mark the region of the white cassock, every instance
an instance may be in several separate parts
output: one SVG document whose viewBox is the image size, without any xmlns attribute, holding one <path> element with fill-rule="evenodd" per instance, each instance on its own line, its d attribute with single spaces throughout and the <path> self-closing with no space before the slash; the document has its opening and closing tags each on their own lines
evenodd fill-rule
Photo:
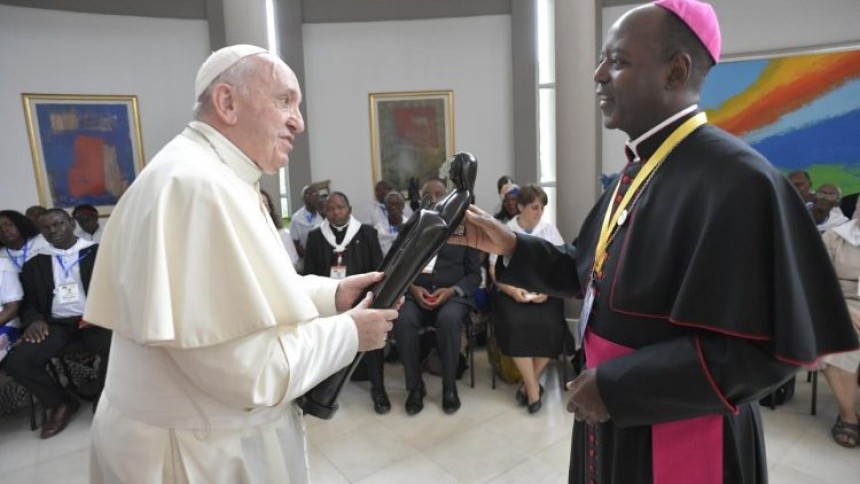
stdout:
<svg viewBox="0 0 860 484">
<path fill-rule="evenodd" d="M 302 483 L 308 480 L 305 434 L 301 413 L 293 400 L 354 359 L 359 343 L 352 318 L 335 314 L 336 280 L 296 275 L 276 229 L 261 204 L 257 184 L 261 172 L 243 153 L 208 125 L 194 122 L 160 151 L 123 196 L 106 225 L 91 283 L 85 320 L 114 330 L 107 381 L 92 427 L 91 483 Z"/>
</svg>

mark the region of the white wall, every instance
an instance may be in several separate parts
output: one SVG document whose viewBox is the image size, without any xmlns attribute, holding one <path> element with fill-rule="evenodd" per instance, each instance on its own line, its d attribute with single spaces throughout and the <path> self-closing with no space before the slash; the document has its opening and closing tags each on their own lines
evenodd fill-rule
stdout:
<svg viewBox="0 0 860 484">
<path fill-rule="evenodd" d="M 857 21 L 860 17 L 860 0 L 710 0 L 720 20 L 722 39 L 722 57 L 727 58 L 771 51 L 812 48 L 827 45 L 853 43 L 860 45 L 860 31 L 857 26 Z M 603 172 L 620 171 L 626 160 L 623 154 L 623 144 L 627 136 L 618 131 L 608 131 L 603 129 Z M 603 8 L 603 35 L 621 15 L 633 6 L 621 7 Z"/>
<path fill-rule="evenodd" d="M 476 188 L 477 203 L 490 210 L 498 200 L 495 183 L 499 176 L 513 172 L 512 103 L 510 17 L 505 15 L 434 20 L 323 24 L 304 24 L 306 120 L 310 139 L 311 171 L 314 180 L 331 179 L 333 188 L 349 195 L 355 212 L 360 215 L 372 199 L 373 184 L 370 157 L 370 139 L 368 94 L 375 92 L 430 90 L 454 90 L 455 151 L 469 151 L 479 159 L 479 173 Z"/>
<path fill-rule="evenodd" d="M 3 135 L 0 145 L 0 209 L 23 209 L 39 202 L 21 99 L 21 93 L 96 94 L 138 95 L 144 153 L 148 160 L 188 122 L 193 101 L 193 81 L 200 63 L 209 53 L 207 23 L 202 20 L 162 19 L 74 13 L 0 5 L 0 63 L 3 67 L 0 76 L 0 131 Z"/>
</svg>

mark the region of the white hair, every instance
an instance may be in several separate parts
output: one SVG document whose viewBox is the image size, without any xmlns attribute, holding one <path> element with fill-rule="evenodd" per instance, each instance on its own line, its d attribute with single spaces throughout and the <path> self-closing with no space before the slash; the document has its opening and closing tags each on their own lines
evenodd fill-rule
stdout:
<svg viewBox="0 0 860 484">
<path fill-rule="evenodd" d="M 212 81 L 200 95 L 193 106 L 193 115 L 194 119 L 199 120 L 207 114 L 212 106 L 212 89 L 216 84 L 223 83 L 230 85 L 237 89 L 241 96 L 247 96 L 250 92 L 250 81 L 257 73 L 254 59 L 259 56 L 265 56 L 266 54 L 260 54 L 250 55 L 242 58 L 214 79 Z"/>
</svg>

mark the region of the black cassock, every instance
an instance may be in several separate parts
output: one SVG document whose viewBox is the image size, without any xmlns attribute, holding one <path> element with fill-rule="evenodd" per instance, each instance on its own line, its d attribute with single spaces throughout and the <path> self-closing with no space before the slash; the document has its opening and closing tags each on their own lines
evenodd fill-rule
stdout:
<svg viewBox="0 0 860 484">
<path fill-rule="evenodd" d="M 352 275 L 364 273 L 376 270 L 382 261 L 382 255 L 376 230 L 368 225 L 362 224 L 359 230 L 346 247 L 343 256 L 342 264 L 346 267 L 346 275 Z M 320 229 L 316 228 L 309 233 L 304 264 L 306 274 L 313 274 L 328 277 L 331 272 L 331 267 L 337 265 L 337 257 L 332 247 L 323 236 Z M 343 240 L 346 230 L 339 232 L 333 228 L 334 237 L 338 243 Z"/>
<path fill-rule="evenodd" d="M 664 161 L 610 244 L 602 278 L 596 282 L 595 302 L 586 339 L 586 365 L 597 368 L 598 388 L 612 420 L 594 427 L 578 421 L 574 427 L 569 479 L 573 483 L 767 483 L 764 441 L 757 401 L 821 355 L 858 347 L 842 294 L 819 235 L 798 194 L 784 176 L 744 142 L 711 125 L 703 125 L 681 142 Z M 604 214 L 612 199 L 613 187 L 608 188 L 584 222 L 575 247 L 557 248 L 539 239 L 518 235 L 518 245 L 508 267 L 496 266 L 502 282 L 561 297 L 582 294 L 588 280 Z M 660 131 L 639 145 L 639 154 L 645 160 L 684 118 Z M 640 163 L 629 163 L 623 175 L 634 175 Z M 633 176 L 618 177 L 622 192 Z"/>
</svg>

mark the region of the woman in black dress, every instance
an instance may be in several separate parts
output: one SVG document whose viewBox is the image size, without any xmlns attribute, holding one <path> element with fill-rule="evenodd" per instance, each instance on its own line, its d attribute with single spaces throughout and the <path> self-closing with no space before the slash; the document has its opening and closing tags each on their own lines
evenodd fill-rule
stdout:
<svg viewBox="0 0 860 484">
<path fill-rule="evenodd" d="M 499 292 L 495 300 L 494 310 L 497 315 L 496 338 L 501 351 L 512 357 L 523 378 L 523 384 L 517 392 L 516 397 L 521 404 L 526 405 L 530 414 L 540 410 L 543 390 L 539 383 L 540 377 L 550 359 L 555 358 L 561 353 L 566 329 L 563 300 L 542 294 L 531 293 L 521 288 L 496 282 Z M 517 197 L 518 214 L 507 223 L 512 230 L 542 238 L 559 246 L 564 243 L 556 226 L 541 220 L 548 199 L 545 191 L 537 185 L 527 185 L 519 190 Z M 495 281 L 495 256 L 491 256 L 491 275 Z"/>
</svg>

